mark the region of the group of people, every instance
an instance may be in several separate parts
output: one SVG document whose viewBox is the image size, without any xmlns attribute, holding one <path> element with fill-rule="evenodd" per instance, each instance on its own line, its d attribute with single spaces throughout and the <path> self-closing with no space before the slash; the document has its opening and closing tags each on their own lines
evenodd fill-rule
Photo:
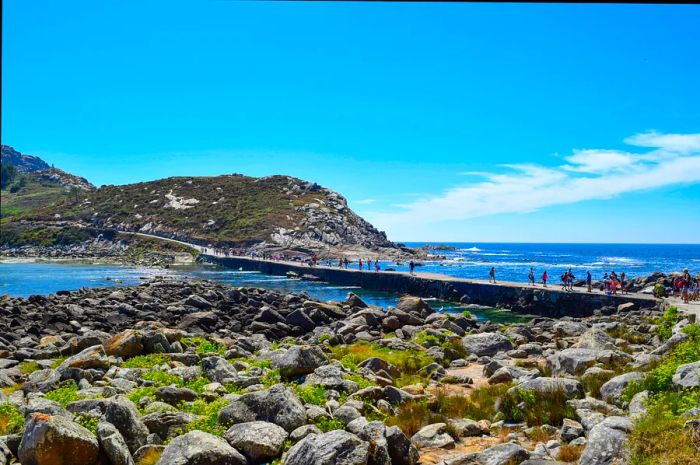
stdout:
<svg viewBox="0 0 700 465">
<path fill-rule="evenodd" d="M 624 272 L 618 276 L 613 270 L 609 275 L 607 271 L 604 275 L 600 290 L 609 295 L 617 295 L 619 289 L 622 295 L 628 293 L 627 288 L 628 281 Z M 561 275 L 561 281 L 562 289 L 568 292 L 573 291 L 573 288 L 576 278 L 571 267 Z M 593 288 L 593 280 L 591 272 L 587 270 L 585 282 L 588 292 L 592 292 Z M 528 275 L 528 282 L 530 286 L 536 286 L 535 271 L 531 266 Z M 547 287 L 547 283 L 550 279 L 547 270 L 544 270 L 541 276 L 541 282 L 543 287 Z M 496 273 L 495 267 L 492 267 L 489 272 L 489 283 L 496 283 L 495 273 Z"/>
<path fill-rule="evenodd" d="M 700 274 L 694 280 L 688 269 L 685 269 L 682 275 L 675 277 L 672 283 L 672 294 L 676 296 L 679 295 L 686 304 L 692 301 L 696 301 L 700 300 Z"/>
</svg>

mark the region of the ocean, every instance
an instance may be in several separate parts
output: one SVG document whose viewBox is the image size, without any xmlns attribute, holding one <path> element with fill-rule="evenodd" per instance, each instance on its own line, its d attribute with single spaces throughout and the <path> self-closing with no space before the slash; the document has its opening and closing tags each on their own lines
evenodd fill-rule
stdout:
<svg viewBox="0 0 700 465">
<path fill-rule="evenodd" d="M 497 279 L 505 281 L 526 282 L 529 268 L 534 267 L 537 280 L 545 268 L 554 282 L 565 269 L 572 268 L 577 277 L 583 278 L 587 269 L 592 272 L 594 279 L 599 279 L 607 271 L 625 272 L 630 277 L 647 275 L 655 271 L 672 272 L 688 267 L 693 274 L 700 270 L 700 245 L 567 244 L 535 244 L 453 243 L 448 245 L 455 249 L 433 252 L 447 257 L 445 261 L 427 260 L 415 270 L 419 272 L 433 272 L 474 279 L 488 279 L 488 270 L 495 266 Z M 236 286 L 261 287 L 285 293 L 306 292 L 313 297 L 323 300 L 343 300 L 350 291 L 359 295 L 368 303 L 385 307 L 397 304 L 398 294 L 371 291 L 349 286 L 336 286 L 326 283 L 296 280 L 253 272 L 240 271 L 206 265 L 175 267 L 168 269 L 63 263 L 20 263 L 0 262 L 0 294 L 27 297 L 33 294 L 47 294 L 62 290 L 76 290 L 82 287 L 96 287 L 134 285 L 151 276 L 173 276 L 197 279 L 207 279 Z M 471 312 L 482 318 L 503 322 L 521 321 L 523 316 L 493 309 L 472 309 Z M 467 306 L 433 299 L 431 303 L 436 309 L 448 312 L 462 312 Z M 399 264 L 384 261 L 381 269 L 392 267 L 397 270 L 408 270 L 408 263 Z M 408 243 L 413 247 L 436 244 Z"/>
</svg>

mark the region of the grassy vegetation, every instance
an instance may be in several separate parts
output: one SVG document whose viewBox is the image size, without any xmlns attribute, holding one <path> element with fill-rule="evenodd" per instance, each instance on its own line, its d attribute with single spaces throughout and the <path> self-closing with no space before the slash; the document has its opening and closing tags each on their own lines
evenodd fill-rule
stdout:
<svg viewBox="0 0 700 465">
<path fill-rule="evenodd" d="M 499 410 L 507 421 L 526 421 L 529 426 L 547 424 L 555 426 L 560 426 L 565 418 L 575 419 L 575 409 L 566 406 L 567 396 L 564 388 L 558 388 L 545 393 L 529 390 L 517 389 L 511 393 L 507 393 L 502 397 Z"/>
<path fill-rule="evenodd" d="M 323 406 L 328 399 L 326 395 L 326 389 L 322 386 L 312 386 L 292 385 L 293 389 L 302 402 L 319 406 Z"/>
<path fill-rule="evenodd" d="M 75 418 L 75 422 L 81 425 L 90 431 L 93 435 L 97 435 L 97 426 L 100 420 L 98 418 L 85 414 L 78 414 Z"/>
<path fill-rule="evenodd" d="M 414 434 L 422 427 L 437 422 L 446 422 L 451 418 L 469 418 L 474 420 L 493 419 L 497 413 L 497 404 L 504 395 L 509 386 L 504 384 L 487 386 L 473 391 L 469 396 L 451 394 L 445 389 L 438 389 L 435 393 L 435 400 L 431 402 L 424 400 L 417 400 L 406 402 L 399 407 L 398 414 L 387 418 L 385 423 L 390 426 L 395 425 L 402 429 L 409 437 Z"/>
<path fill-rule="evenodd" d="M 161 366 L 170 362 L 170 358 L 164 354 L 149 354 L 147 355 L 141 355 L 133 357 L 123 362 L 122 366 L 126 368 L 147 368 L 149 369 L 157 366 Z"/>
<path fill-rule="evenodd" d="M 682 329 L 690 337 L 672 350 L 662 361 L 651 368 L 640 382 L 631 382 L 623 394 L 622 400 L 629 401 L 635 394 L 644 390 L 649 391 L 649 398 L 645 404 L 648 414 L 636 420 L 633 430 L 629 437 L 630 465 L 663 465 L 700 463 L 700 438 L 694 435 L 692 429 L 684 429 L 683 427 L 688 418 L 679 416 L 694 407 L 700 406 L 700 388 L 676 389 L 672 382 L 672 378 L 678 366 L 700 360 L 700 325 L 692 324 Z M 667 339 L 672 335 L 672 329 L 679 317 L 676 307 L 671 307 L 656 321 L 659 337 Z"/>
<path fill-rule="evenodd" d="M 326 417 L 322 417 L 314 423 L 321 431 L 326 432 L 334 430 L 341 430 L 345 429 L 345 425 L 338 420 Z"/>
<path fill-rule="evenodd" d="M 160 449 L 149 449 L 144 456 L 142 455 L 140 460 L 134 465 L 156 465 L 160 459 L 163 451 Z"/>
<path fill-rule="evenodd" d="M 16 406 L 8 402 L 0 403 L 0 435 L 7 435 L 21 432 L 24 424 L 24 417 Z"/>
<path fill-rule="evenodd" d="M 578 445 L 565 444 L 560 449 L 558 458 L 560 462 L 571 463 L 577 463 L 585 448 L 585 445 Z"/>
<path fill-rule="evenodd" d="M 194 346 L 196 354 L 206 354 L 210 353 L 217 354 L 223 356 L 226 352 L 226 348 L 220 344 L 214 341 L 211 341 L 203 337 L 199 336 L 188 338 L 183 338 L 180 342 L 187 347 Z"/>
<path fill-rule="evenodd" d="M 26 361 L 19 364 L 18 367 L 21 373 L 27 375 L 32 373 L 41 369 L 39 365 L 36 361 Z"/>
<path fill-rule="evenodd" d="M 28 214 L 32 214 L 58 203 L 66 201 L 71 198 L 70 192 L 58 182 L 45 179 L 34 173 L 17 173 L 10 182 L 5 185 L 0 193 L 0 218 L 8 220 Z M 6 221 L 3 221 L 3 228 L 6 228 Z"/>
<path fill-rule="evenodd" d="M 69 381 L 63 385 L 53 390 L 46 393 L 45 398 L 59 403 L 63 407 L 64 407 L 71 402 L 76 401 L 81 399 L 81 396 L 77 393 L 78 387 L 73 381 Z"/>
<path fill-rule="evenodd" d="M 113 223 L 143 225 L 150 222 L 159 224 L 168 229 L 177 230 L 194 239 L 234 244 L 267 239 L 275 227 L 293 228 L 298 225 L 302 214 L 296 207 L 323 199 L 324 193 L 307 191 L 285 192 L 289 182 L 285 177 L 275 176 L 262 179 L 229 175 L 212 177 L 175 177 L 148 182 L 117 186 L 104 186 L 86 195 L 91 203 L 85 204 L 66 198 L 53 207 L 34 214 L 36 219 L 50 219 L 56 211 L 67 219 L 89 221 L 102 221 L 110 218 Z M 165 196 L 170 194 L 179 198 L 199 200 L 192 209 L 182 210 L 166 207 L 169 201 Z M 213 224 L 208 224 L 210 219 L 216 220 Z"/>
<path fill-rule="evenodd" d="M 428 376 L 425 372 L 420 372 L 421 368 L 433 362 L 433 358 L 425 353 L 415 349 L 407 350 L 395 350 L 380 346 L 378 344 L 361 342 L 353 344 L 333 346 L 331 350 L 334 358 L 340 361 L 343 366 L 355 372 L 358 368 L 358 364 L 367 359 L 373 357 L 378 357 L 383 359 L 397 368 L 401 376 L 394 380 L 394 384 L 399 387 L 426 381 Z M 352 380 L 357 382 L 359 380 L 353 378 Z"/>
<path fill-rule="evenodd" d="M 229 403 L 223 399 L 218 399 L 211 402 L 207 402 L 201 398 L 197 400 L 179 405 L 180 410 L 198 415 L 199 417 L 187 425 L 187 431 L 199 430 L 222 437 L 223 434 L 230 425 L 226 425 L 219 423 L 218 419 L 219 411 Z"/>
</svg>

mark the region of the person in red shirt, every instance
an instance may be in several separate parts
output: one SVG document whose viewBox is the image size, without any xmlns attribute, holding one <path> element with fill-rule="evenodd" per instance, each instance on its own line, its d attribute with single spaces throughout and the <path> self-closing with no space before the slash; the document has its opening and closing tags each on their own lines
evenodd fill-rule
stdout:
<svg viewBox="0 0 700 465">
<path fill-rule="evenodd" d="M 547 283 L 548 277 L 547 271 L 545 270 L 542 275 L 542 277 L 543 287 L 547 287 Z"/>
</svg>

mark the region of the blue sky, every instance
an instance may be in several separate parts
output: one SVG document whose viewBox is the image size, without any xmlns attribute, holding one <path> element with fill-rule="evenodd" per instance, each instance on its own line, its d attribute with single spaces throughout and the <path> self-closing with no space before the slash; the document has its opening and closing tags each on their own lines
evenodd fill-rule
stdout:
<svg viewBox="0 0 700 465">
<path fill-rule="evenodd" d="M 372 4 L 368 3 L 196 2 L 35 2 L 3 1 L 2 100 L 2 141 L 23 152 L 39 155 L 57 166 L 101 184 L 120 184 L 177 175 L 211 175 L 236 172 L 251 175 L 288 174 L 317 182 L 345 194 L 351 207 L 398 241 L 630 242 L 699 243 L 700 235 L 700 5 Z"/>
</svg>

